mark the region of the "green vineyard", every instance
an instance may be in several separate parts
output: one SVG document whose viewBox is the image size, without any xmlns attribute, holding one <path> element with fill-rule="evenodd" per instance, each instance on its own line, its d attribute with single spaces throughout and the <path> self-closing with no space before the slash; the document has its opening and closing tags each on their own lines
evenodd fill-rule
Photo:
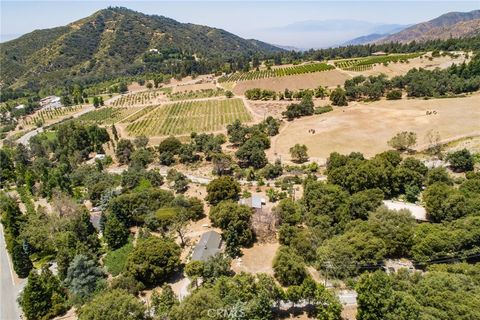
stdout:
<svg viewBox="0 0 480 320">
<path fill-rule="evenodd" d="M 351 71 L 363 71 L 371 69 L 374 65 L 379 64 L 384 64 L 402 62 L 408 62 L 408 60 L 421 56 L 424 53 L 413 53 L 409 54 L 398 54 L 382 56 L 373 56 L 361 58 L 355 58 L 351 59 L 339 60 L 334 62 L 335 66 L 341 69 Z"/>
<path fill-rule="evenodd" d="M 108 124 L 115 123 L 130 116 L 144 108 L 133 108 L 111 107 L 102 107 L 102 108 L 92 111 L 82 115 L 78 119 L 79 121 L 98 124 Z"/>
<path fill-rule="evenodd" d="M 114 100 L 110 105 L 117 107 L 126 107 L 130 106 L 139 105 L 151 104 L 156 97 L 160 96 L 161 92 L 160 90 L 150 90 L 146 91 L 124 95 Z"/>
<path fill-rule="evenodd" d="M 82 105 L 78 105 L 74 106 L 63 107 L 50 109 L 41 110 L 34 114 L 26 117 L 23 121 L 23 125 L 32 125 L 38 122 L 44 123 L 48 120 L 56 119 L 65 116 L 72 114 L 82 109 Z"/>
<path fill-rule="evenodd" d="M 127 126 L 127 130 L 131 136 L 143 135 L 152 136 L 175 135 L 184 135 L 193 132 L 209 132 L 221 130 L 227 125 L 238 119 L 245 123 L 252 119 L 250 114 L 244 105 L 242 99 L 225 99 L 223 100 L 187 101 L 158 106 L 143 117 Z"/>
<path fill-rule="evenodd" d="M 233 74 L 220 77 L 218 81 L 221 82 L 234 82 L 266 78 L 277 77 L 309 73 L 325 71 L 329 70 L 334 69 L 334 67 L 325 63 L 313 63 L 309 64 L 299 65 L 295 66 L 282 68 L 276 68 L 268 70 L 253 71 L 247 72 L 237 72 Z"/>
</svg>

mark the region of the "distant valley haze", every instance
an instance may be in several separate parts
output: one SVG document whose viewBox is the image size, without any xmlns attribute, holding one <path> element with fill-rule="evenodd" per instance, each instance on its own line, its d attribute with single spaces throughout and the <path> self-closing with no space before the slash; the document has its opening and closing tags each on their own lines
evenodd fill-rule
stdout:
<svg viewBox="0 0 480 320">
<path fill-rule="evenodd" d="M 89 15 L 98 10 L 111 6 L 121 6 L 147 14 L 161 15 L 180 21 L 210 26 L 223 29 L 247 39 L 256 39 L 283 47 L 303 49 L 337 46 L 347 43 L 354 38 L 368 36 L 372 34 L 386 34 L 399 31 L 410 25 L 432 19 L 447 12 L 456 11 L 466 12 L 479 8 L 479 1 L 311 1 L 307 2 L 285 1 L 218 1 L 214 2 L 196 1 L 81 1 L 1 1 L 0 41 L 5 42 L 37 29 L 42 29 L 65 25 Z"/>
</svg>

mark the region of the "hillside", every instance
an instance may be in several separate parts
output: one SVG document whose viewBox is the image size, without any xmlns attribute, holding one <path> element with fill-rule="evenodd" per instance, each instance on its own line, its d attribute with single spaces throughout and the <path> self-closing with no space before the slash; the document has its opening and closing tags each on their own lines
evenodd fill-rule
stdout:
<svg viewBox="0 0 480 320">
<path fill-rule="evenodd" d="M 162 16 L 144 14 L 123 8 L 108 8 L 97 12 L 86 18 L 77 21 L 63 27 L 34 31 L 17 39 L 0 44 L 1 83 L 6 85 L 23 86 L 37 86 L 41 83 L 46 84 L 62 82 L 68 78 L 72 80 L 79 79 L 89 81 L 121 75 L 130 75 L 148 71 L 156 72 L 163 71 L 162 64 L 175 61 L 189 62 L 180 65 L 179 72 L 188 67 L 190 71 L 197 71 L 193 68 L 206 68 L 199 62 L 203 59 L 215 59 L 225 60 L 239 55 L 267 54 L 281 49 L 257 40 L 246 40 L 224 30 L 211 27 L 179 22 Z M 158 53 L 148 53 L 150 49 L 157 49 Z"/>
<path fill-rule="evenodd" d="M 474 10 L 474 11 L 462 13 L 463 12 L 451 12 L 440 16 L 432 20 L 414 25 L 401 31 L 378 40 L 377 43 L 398 42 L 407 43 L 413 41 L 426 41 L 436 39 L 443 39 L 473 36 L 480 33 L 480 10 Z"/>
</svg>

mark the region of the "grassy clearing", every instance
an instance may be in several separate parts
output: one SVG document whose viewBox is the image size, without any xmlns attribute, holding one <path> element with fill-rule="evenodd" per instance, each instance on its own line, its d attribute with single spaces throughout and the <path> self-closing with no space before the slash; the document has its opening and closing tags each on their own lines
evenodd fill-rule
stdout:
<svg viewBox="0 0 480 320">
<path fill-rule="evenodd" d="M 325 63 L 311 63 L 309 64 L 299 65 L 290 67 L 270 69 L 271 70 L 264 70 L 245 72 L 239 72 L 219 78 L 218 82 L 234 82 L 250 80 L 266 78 L 287 76 L 294 75 L 317 72 L 325 71 L 329 70 L 334 69 L 334 67 Z"/>
<path fill-rule="evenodd" d="M 133 249 L 133 244 L 130 238 L 128 243 L 122 247 L 116 250 L 110 251 L 108 252 L 103 261 L 106 269 L 113 277 L 121 273 L 125 270 L 127 258 L 129 254 Z"/>
<path fill-rule="evenodd" d="M 221 130 L 227 125 L 238 119 L 243 122 L 247 122 L 251 120 L 251 115 L 245 107 L 241 99 L 225 99 L 221 100 L 187 101 L 158 106 L 144 117 L 127 126 L 127 131 L 132 135 L 136 136 L 141 135 L 154 136 L 190 134 L 192 132 L 208 132 Z"/>
</svg>

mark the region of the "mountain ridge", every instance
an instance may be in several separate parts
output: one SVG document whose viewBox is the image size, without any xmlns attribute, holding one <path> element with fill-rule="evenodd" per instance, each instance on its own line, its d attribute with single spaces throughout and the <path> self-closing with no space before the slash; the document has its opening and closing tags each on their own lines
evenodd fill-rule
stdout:
<svg viewBox="0 0 480 320">
<path fill-rule="evenodd" d="M 96 12 L 89 16 L 70 23 L 64 26 L 48 29 L 36 30 L 20 37 L 0 44 L 1 81 L 3 85 L 34 86 L 32 78 L 36 78 L 42 82 L 54 82 L 58 78 L 105 78 L 137 74 L 141 71 L 162 72 L 155 69 L 158 60 L 181 60 L 191 66 L 200 64 L 201 60 L 210 59 L 226 60 L 238 56 L 258 54 L 262 55 L 284 50 L 261 41 L 251 39 L 247 40 L 221 29 L 188 23 L 182 23 L 168 17 L 145 14 L 121 7 L 111 7 Z M 155 56 L 148 56 L 149 49 L 158 49 L 162 54 Z"/>
<path fill-rule="evenodd" d="M 424 41 L 438 39 L 444 40 L 453 37 L 463 37 L 472 36 L 480 33 L 480 10 L 474 10 L 469 12 L 449 12 L 431 20 L 413 25 L 397 33 L 387 36 L 376 41 L 378 43 L 399 42 L 406 43 L 413 41 Z"/>
</svg>

